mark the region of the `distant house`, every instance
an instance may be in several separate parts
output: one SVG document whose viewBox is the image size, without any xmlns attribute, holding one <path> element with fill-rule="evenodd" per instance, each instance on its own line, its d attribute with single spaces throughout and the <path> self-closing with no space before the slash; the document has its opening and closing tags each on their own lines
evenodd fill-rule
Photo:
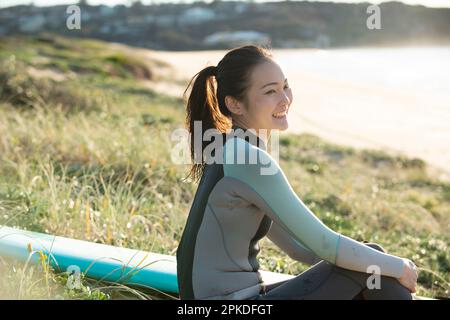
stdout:
<svg viewBox="0 0 450 320">
<path fill-rule="evenodd" d="M 103 32 L 108 33 L 106 32 L 111 32 L 114 34 L 121 34 L 121 35 L 125 34 L 129 34 L 129 30 L 127 26 L 121 21 L 116 21 L 118 22 L 114 22 L 111 29 L 104 29 Z"/>
<path fill-rule="evenodd" d="M 102 25 L 99 30 L 100 33 L 103 34 L 109 34 L 113 32 L 113 27 L 110 25 Z"/>
<path fill-rule="evenodd" d="M 107 17 L 115 14 L 115 10 L 114 7 L 112 7 L 104 5 L 100 5 L 99 10 L 99 12 L 100 16 L 105 17 Z"/>
<path fill-rule="evenodd" d="M 185 11 L 184 12 L 178 19 L 178 23 L 182 25 L 191 24 L 196 24 L 201 23 L 212 20 L 216 18 L 216 14 L 213 10 L 199 7 L 193 7 L 195 8 L 190 8 Z"/>
<path fill-rule="evenodd" d="M 246 12 L 248 10 L 249 4 L 247 3 L 237 3 L 234 7 L 235 14 L 236 13 L 241 14 Z"/>
<path fill-rule="evenodd" d="M 61 14 L 61 11 L 57 9 L 52 9 L 47 10 L 49 11 L 45 13 L 46 23 L 46 27 L 51 28 L 58 28 L 65 27 L 66 25 L 66 20 L 67 16 Z"/>
<path fill-rule="evenodd" d="M 42 15 L 36 15 L 34 16 L 24 16 L 19 18 L 19 27 L 20 31 L 28 33 L 34 32 L 38 32 L 42 30 L 45 24 L 46 20 L 44 16 Z"/>
<path fill-rule="evenodd" d="M 81 19 L 83 22 L 87 22 L 92 19 L 93 15 L 85 10 L 81 10 Z"/>
<path fill-rule="evenodd" d="M 256 12 L 261 13 L 269 13 L 274 10 L 276 10 L 276 4 L 274 3 L 270 3 L 270 2 L 268 3 L 263 3 L 257 4 L 257 5 L 253 7 Z"/>
<path fill-rule="evenodd" d="M 330 37 L 326 35 L 320 34 L 315 40 L 315 44 L 314 42 L 315 47 L 322 48 L 329 47 L 331 43 L 331 41 Z"/>
<path fill-rule="evenodd" d="M 13 12 L 9 11 L 6 9 L 0 9 L 0 17 L 3 21 L 4 18 L 5 20 L 8 19 L 12 19 L 16 18 L 16 16 Z"/>
<path fill-rule="evenodd" d="M 177 20 L 177 17 L 173 15 L 159 15 L 161 16 L 157 16 L 154 20 L 155 24 L 160 27 L 170 27 L 174 25 Z"/>
<path fill-rule="evenodd" d="M 146 15 L 144 19 L 146 23 L 153 23 L 155 22 L 157 17 L 152 15 Z"/>
<path fill-rule="evenodd" d="M 133 16 L 128 16 L 126 19 L 127 24 L 130 25 L 145 25 L 147 22 L 147 20 L 145 16 L 135 16 L 131 15 Z"/>
<path fill-rule="evenodd" d="M 244 45 L 248 44 L 263 45 L 269 45 L 271 40 L 269 35 L 260 32 L 243 30 L 244 31 L 224 32 L 218 32 L 210 35 L 204 38 L 203 43 L 206 45 L 215 45 L 219 44 L 236 45 Z"/>
</svg>

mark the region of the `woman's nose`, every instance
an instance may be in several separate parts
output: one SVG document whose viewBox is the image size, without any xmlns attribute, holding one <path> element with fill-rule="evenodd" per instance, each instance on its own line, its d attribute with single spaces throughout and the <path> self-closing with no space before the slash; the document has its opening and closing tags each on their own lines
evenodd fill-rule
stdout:
<svg viewBox="0 0 450 320">
<path fill-rule="evenodd" d="M 284 92 L 282 95 L 282 104 L 286 104 L 289 105 L 292 101 L 292 95 L 288 92 L 289 93 Z"/>
</svg>

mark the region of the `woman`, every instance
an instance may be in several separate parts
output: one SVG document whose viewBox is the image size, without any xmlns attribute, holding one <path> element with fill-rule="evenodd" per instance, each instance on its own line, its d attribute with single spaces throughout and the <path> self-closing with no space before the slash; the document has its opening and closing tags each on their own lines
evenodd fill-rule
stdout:
<svg viewBox="0 0 450 320">
<path fill-rule="evenodd" d="M 305 205 L 294 192 L 278 164 L 267 151 L 266 147 L 271 130 L 286 130 L 288 126 L 287 115 L 294 98 L 282 71 L 268 50 L 255 46 L 244 46 L 228 52 L 217 66 L 208 66 L 194 76 L 185 92 L 193 84 L 187 103 L 187 123 L 191 137 L 191 156 L 194 161 L 190 175 L 200 181 L 177 252 L 178 279 L 180 299 L 411 299 L 417 283 L 417 271 L 415 265 L 409 260 L 384 253 L 382 248 L 374 244 L 363 244 L 330 229 L 321 222 Z M 260 249 L 257 242 L 266 236 L 294 259 L 314 266 L 292 279 L 267 286 L 261 277 L 257 257 Z M 209 141 L 198 142 L 206 131 L 216 130 L 224 137 L 221 147 L 207 155 Z M 380 285 L 373 288 L 369 284 L 373 266 L 378 267 Z M 235 155 L 245 155 L 245 161 L 236 160 Z M 242 129 L 239 135 L 231 133 L 230 129 Z M 196 131 L 198 120 L 201 124 L 200 136 Z M 256 155 L 256 161 L 249 161 L 252 155 Z M 263 171 L 269 167 L 276 170 Z"/>
</svg>

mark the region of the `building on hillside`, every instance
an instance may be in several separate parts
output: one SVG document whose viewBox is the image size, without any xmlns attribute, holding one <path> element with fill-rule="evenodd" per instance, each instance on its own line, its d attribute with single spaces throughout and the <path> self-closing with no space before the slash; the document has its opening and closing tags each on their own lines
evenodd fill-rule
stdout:
<svg viewBox="0 0 450 320">
<path fill-rule="evenodd" d="M 214 11 L 210 9 L 198 7 L 194 7 L 186 10 L 183 13 L 178 19 L 178 23 L 181 25 L 193 24 L 197 24 L 216 19 L 216 15 Z"/>
<path fill-rule="evenodd" d="M 214 45 L 223 44 L 237 46 L 250 44 L 261 45 L 270 45 L 271 40 L 269 35 L 260 32 L 248 30 L 241 30 L 243 31 L 223 32 L 218 32 L 210 35 L 204 38 L 203 43 L 206 45 Z"/>
</svg>

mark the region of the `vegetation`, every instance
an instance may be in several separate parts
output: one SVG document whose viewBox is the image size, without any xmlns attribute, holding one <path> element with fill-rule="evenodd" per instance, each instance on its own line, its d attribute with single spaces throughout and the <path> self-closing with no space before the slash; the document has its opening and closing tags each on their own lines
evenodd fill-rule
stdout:
<svg viewBox="0 0 450 320">
<path fill-rule="evenodd" d="M 183 125 L 183 100 L 161 95 L 149 89 L 142 74 L 153 74 L 158 63 L 105 43 L 88 40 L 77 41 L 62 39 L 9 38 L 0 41 L 0 224 L 85 240 L 173 255 L 176 250 L 197 184 L 185 180 L 189 166 L 174 164 L 170 159 L 170 133 Z M 331 228 L 356 239 L 380 243 L 389 253 L 410 258 L 421 268 L 418 294 L 433 297 L 449 297 L 450 267 L 450 184 L 435 179 L 427 173 L 427 166 L 422 160 L 404 158 L 372 150 L 361 151 L 331 144 L 311 135 L 284 135 L 281 140 L 280 163 L 297 194 Z M 38 265 L 26 265 L 0 258 L 2 298 L 61 299 L 114 299 L 118 298 L 163 299 L 167 297 L 121 285 L 102 283 L 84 278 L 79 289 L 68 289 L 68 274 L 56 274 L 48 265 L 44 256 Z M 297 274 L 308 267 L 290 259 L 266 239 L 262 239 L 260 261 L 262 269 Z"/>
</svg>

